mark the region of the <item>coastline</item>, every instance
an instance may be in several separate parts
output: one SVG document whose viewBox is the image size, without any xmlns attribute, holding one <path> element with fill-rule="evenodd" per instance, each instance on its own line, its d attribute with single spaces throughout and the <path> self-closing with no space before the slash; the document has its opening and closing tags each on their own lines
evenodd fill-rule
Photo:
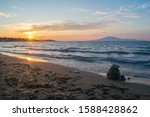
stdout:
<svg viewBox="0 0 150 117">
<path fill-rule="evenodd" d="M 117 81 L 111 81 L 100 75 L 64 66 L 46 62 L 47 61 L 43 61 L 35 60 L 33 59 L 28 57 L 23 59 L 23 58 L 10 57 L 10 56 L 0 54 L 0 75 L 1 73 L 0 79 L 1 83 L 0 84 L 0 99 L 35 99 L 33 100 L 40 99 L 48 99 L 53 100 L 57 99 L 68 100 L 77 99 L 81 100 L 94 99 L 94 100 L 99 99 L 106 100 L 104 99 L 112 100 L 121 99 L 125 100 L 132 99 L 150 99 L 150 86 L 148 86 L 141 84 L 132 83 Z"/>
<path fill-rule="evenodd" d="M 7 55 L 5 56 L 15 57 L 20 59 L 24 59 L 29 61 L 40 62 L 45 62 L 54 64 L 59 65 L 66 67 L 70 67 L 68 66 L 66 66 L 62 64 L 52 62 L 52 61 L 47 60 L 39 58 L 35 57 L 37 58 L 29 56 L 26 55 L 16 54 L 15 54 L 3 52 L 0 52 L 0 54 Z M 125 82 L 133 83 L 146 85 L 150 86 L 150 79 L 142 77 L 135 76 L 137 77 L 131 76 L 127 76 L 125 75 L 126 78 L 130 78 L 130 80 L 126 80 Z M 92 73 L 103 76 L 104 77 L 106 77 L 106 73 L 100 73 L 102 72 L 99 73 L 91 71 L 91 72 Z M 72 68 L 77 69 L 83 71 L 90 72 L 90 71 L 88 71 L 77 68 L 72 67 Z"/>
</svg>

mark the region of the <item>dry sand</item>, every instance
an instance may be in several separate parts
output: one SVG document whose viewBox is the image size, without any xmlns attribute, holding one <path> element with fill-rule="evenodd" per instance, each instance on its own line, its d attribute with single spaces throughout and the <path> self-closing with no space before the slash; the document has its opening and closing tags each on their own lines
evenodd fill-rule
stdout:
<svg viewBox="0 0 150 117">
<path fill-rule="evenodd" d="M 148 86 L 140 84 L 129 83 L 120 81 L 111 81 L 100 75 L 92 73 L 79 70 L 72 68 L 66 67 L 59 65 L 46 62 L 40 62 L 34 61 L 34 59 L 27 58 L 27 60 L 9 56 L 3 55 L 0 54 L 0 99 L 3 100 L 9 99 L 18 100 L 22 99 L 25 100 L 29 99 L 29 100 L 33 99 L 34 100 L 67 100 L 100 100 L 116 100 L 120 99 L 124 100 L 133 99 L 137 100 L 142 99 L 150 99 L 150 86 Z"/>
</svg>

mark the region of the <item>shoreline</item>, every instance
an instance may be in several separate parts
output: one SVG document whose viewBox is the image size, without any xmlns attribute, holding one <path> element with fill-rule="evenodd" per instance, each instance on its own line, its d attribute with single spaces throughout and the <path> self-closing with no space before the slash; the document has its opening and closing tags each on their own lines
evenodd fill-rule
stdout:
<svg viewBox="0 0 150 117">
<path fill-rule="evenodd" d="M 0 54 L 12 57 L 16 57 L 17 58 L 26 60 L 30 61 L 39 62 L 46 62 L 51 64 L 55 64 L 55 63 L 51 63 L 50 61 L 39 58 L 32 57 L 24 55 L 15 54 L 3 52 L 0 52 Z M 150 86 L 150 79 L 140 77 L 126 76 L 125 75 L 126 79 L 129 78 L 130 78 L 130 80 L 126 80 L 125 82 L 139 84 Z M 90 72 L 91 73 L 92 73 L 103 76 L 104 77 L 106 77 L 106 73 L 102 73 Z M 65 66 L 63 67 L 73 68 L 68 66 L 58 64 L 56 63 L 56 65 Z M 83 71 L 84 70 L 78 69 L 79 70 Z M 74 68 L 72 69 L 76 69 L 78 68 Z M 90 71 L 86 71 L 84 72 L 88 72 Z"/>
<path fill-rule="evenodd" d="M 27 60 L 14 57 L 12 57 L 0 54 L 0 75 L 1 73 L 0 82 L 1 80 L 0 89 L 0 98 L 11 99 L 49 99 L 53 100 L 58 99 L 68 100 L 77 99 L 81 100 L 85 99 L 103 99 L 101 100 L 109 99 L 113 100 L 120 99 L 126 100 L 127 99 L 150 99 L 150 86 L 148 86 L 141 84 L 130 83 L 118 81 L 113 81 L 109 80 L 102 76 L 97 74 L 79 70 L 77 69 L 51 63 L 44 62 L 42 61 L 38 62 L 28 58 Z"/>
</svg>

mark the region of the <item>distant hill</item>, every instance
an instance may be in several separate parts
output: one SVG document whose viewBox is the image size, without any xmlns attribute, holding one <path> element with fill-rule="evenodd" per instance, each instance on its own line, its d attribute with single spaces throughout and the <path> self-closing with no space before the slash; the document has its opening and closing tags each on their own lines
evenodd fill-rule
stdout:
<svg viewBox="0 0 150 117">
<path fill-rule="evenodd" d="M 4 37 L 0 37 L 0 42 L 28 42 L 29 40 L 28 39 L 22 38 L 10 38 Z M 32 40 L 29 41 L 35 42 L 40 42 L 51 41 L 55 41 L 53 40 Z"/>
<path fill-rule="evenodd" d="M 107 36 L 109 37 L 105 37 L 100 39 L 94 40 L 97 41 L 137 41 L 139 40 L 133 39 L 124 39 L 116 37 L 111 36 Z"/>
</svg>

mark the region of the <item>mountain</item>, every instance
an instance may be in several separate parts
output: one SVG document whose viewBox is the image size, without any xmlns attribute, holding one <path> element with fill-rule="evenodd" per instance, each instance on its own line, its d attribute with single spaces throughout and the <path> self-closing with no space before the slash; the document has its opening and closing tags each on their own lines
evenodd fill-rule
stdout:
<svg viewBox="0 0 150 117">
<path fill-rule="evenodd" d="M 94 40 L 97 41 L 139 41 L 135 39 L 125 39 L 111 36 L 107 36 L 109 37 L 105 37 L 100 39 Z"/>
<path fill-rule="evenodd" d="M 22 38 L 10 38 L 4 37 L 0 37 L 0 42 L 28 42 L 29 40 L 28 39 Z M 53 40 L 32 40 L 29 41 L 35 42 L 40 42 L 51 41 L 55 41 Z"/>
</svg>

